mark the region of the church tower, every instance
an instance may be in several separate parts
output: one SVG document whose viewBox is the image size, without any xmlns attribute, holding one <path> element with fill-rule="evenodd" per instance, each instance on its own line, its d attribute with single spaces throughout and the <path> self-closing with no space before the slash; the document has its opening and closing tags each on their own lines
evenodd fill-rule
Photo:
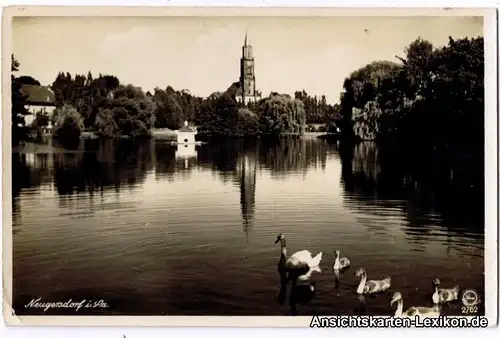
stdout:
<svg viewBox="0 0 500 338">
<path fill-rule="evenodd" d="M 245 38 L 244 43 L 242 49 L 242 56 L 240 60 L 240 80 L 239 78 L 240 87 L 237 93 L 236 97 L 238 101 L 247 104 L 250 102 L 256 102 L 260 97 L 260 93 L 257 92 L 255 88 L 255 83 L 254 60 L 252 46 L 248 42 L 247 32 L 245 34 Z"/>
</svg>

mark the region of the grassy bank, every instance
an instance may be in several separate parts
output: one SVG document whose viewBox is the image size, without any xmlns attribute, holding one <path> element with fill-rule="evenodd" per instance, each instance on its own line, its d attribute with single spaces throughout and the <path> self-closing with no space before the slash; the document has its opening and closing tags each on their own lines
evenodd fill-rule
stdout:
<svg viewBox="0 0 500 338">
<path fill-rule="evenodd" d="M 177 131 L 166 128 L 161 128 L 163 129 L 156 129 L 152 130 L 151 135 L 151 137 L 156 138 L 162 139 L 163 138 L 169 139 L 177 137 L 176 136 L 176 132 Z M 98 139 L 99 137 L 98 133 L 91 131 L 82 132 L 82 133 L 80 137 L 83 139 Z M 129 137 L 123 136 L 118 137 L 121 138 L 127 138 Z"/>
</svg>

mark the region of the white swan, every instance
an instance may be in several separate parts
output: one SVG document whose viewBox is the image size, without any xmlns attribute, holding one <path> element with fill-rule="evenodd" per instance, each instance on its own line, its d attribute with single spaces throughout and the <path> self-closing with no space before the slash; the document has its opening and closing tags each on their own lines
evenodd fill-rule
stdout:
<svg viewBox="0 0 500 338">
<path fill-rule="evenodd" d="M 392 299 L 390 305 L 392 306 L 397 301 L 397 306 L 394 317 L 413 317 L 417 315 L 420 317 L 440 317 L 440 308 L 436 305 L 432 307 L 417 307 L 413 306 L 409 308 L 403 312 L 403 301 L 402 296 L 400 292 L 395 292 Z"/>
<path fill-rule="evenodd" d="M 363 268 L 358 268 L 355 273 L 357 277 L 361 276 L 361 279 L 357 289 L 357 294 L 371 294 L 385 291 L 390 288 L 391 284 L 391 277 L 386 277 L 381 280 L 371 280 L 367 281 L 367 277 L 366 272 Z"/>
<path fill-rule="evenodd" d="M 333 265 L 333 269 L 336 270 L 343 270 L 347 268 L 351 265 L 350 259 L 347 257 L 340 257 L 340 250 L 336 250 L 335 253 L 335 259 Z"/>
<path fill-rule="evenodd" d="M 457 300 L 459 295 L 459 286 L 456 284 L 453 288 L 445 289 L 439 287 L 440 285 L 440 281 L 437 277 L 433 280 L 434 292 L 432 298 L 433 304 L 439 304 L 452 301 Z"/>
<path fill-rule="evenodd" d="M 288 258 L 287 257 L 286 239 L 283 233 L 279 233 L 275 242 L 276 243 L 280 242 L 281 246 L 281 256 L 280 263 L 277 269 L 282 273 L 288 272 L 289 278 L 303 280 L 308 280 L 311 276 L 313 272 L 321 272 L 319 265 L 322 258 L 322 252 L 319 252 L 315 257 L 307 250 L 298 251 Z"/>
</svg>

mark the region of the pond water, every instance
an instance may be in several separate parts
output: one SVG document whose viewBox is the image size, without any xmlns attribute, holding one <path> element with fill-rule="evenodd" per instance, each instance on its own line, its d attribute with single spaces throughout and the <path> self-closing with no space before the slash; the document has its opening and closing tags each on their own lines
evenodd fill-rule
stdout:
<svg viewBox="0 0 500 338">
<path fill-rule="evenodd" d="M 274 141 L 274 143 L 229 141 L 177 148 L 162 140 L 134 142 L 87 141 L 78 152 L 43 154 L 13 154 L 13 286 L 14 308 L 17 314 L 226 315 L 334 315 L 345 314 L 392 315 L 396 309 L 389 304 L 395 290 L 403 294 L 405 308 L 414 305 L 431 306 L 432 279 L 438 277 L 445 288 L 459 285 L 461 289 L 474 288 L 484 300 L 484 194 L 482 157 L 461 146 L 451 147 L 443 154 L 383 149 L 369 142 L 354 146 L 318 139 Z M 279 232 L 285 233 L 289 255 L 305 248 L 315 255 L 322 251 L 321 272 L 312 274 L 316 293 L 304 302 L 289 302 L 290 287 L 281 288 L 277 267 L 281 248 L 274 242 Z M 362 300 L 354 294 L 360 279 L 353 274 L 359 266 L 366 270 L 369 279 L 393 278 L 390 291 Z M 106 303 L 107 307 L 49 310 L 26 306 L 33 298 L 45 301 L 90 300 Z M 336 277 L 331 270 L 335 249 L 352 260 L 352 267 Z M 442 307 L 445 314 L 460 314 L 461 300 Z M 484 314 L 484 301 L 478 310 Z"/>
</svg>

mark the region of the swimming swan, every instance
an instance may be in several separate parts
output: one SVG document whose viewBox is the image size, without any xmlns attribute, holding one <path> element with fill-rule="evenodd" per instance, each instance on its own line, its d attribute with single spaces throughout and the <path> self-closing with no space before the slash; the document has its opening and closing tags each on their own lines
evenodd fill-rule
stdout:
<svg viewBox="0 0 500 338">
<path fill-rule="evenodd" d="M 452 301 L 458 299 L 459 291 L 459 287 L 460 286 L 456 285 L 452 288 L 447 289 L 439 288 L 440 284 L 440 280 L 437 278 L 433 279 L 434 292 L 432 296 L 432 300 L 434 304 L 439 304 Z"/>
<path fill-rule="evenodd" d="M 350 267 L 351 263 L 349 258 L 347 257 L 340 257 L 340 250 L 336 250 L 335 253 L 335 259 L 333 265 L 333 269 L 336 270 L 343 270 L 349 267 Z"/>
<path fill-rule="evenodd" d="M 281 246 L 281 256 L 280 263 L 278 267 L 279 272 L 282 273 L 288 272 L 289 278 L 297 278 L 300 280 L 308 280 L 313 272 L 321 272 L 319 265 L 323 255 L 320 251 L 314 258 L 308 250 L 304 250 L 294 253 L 291 257 L 287 258 L 286 240 L 284 234 L 279 233 L 275 242 L 276 243 L 280 242 Z"/>
<path fill-rule="evenodd" d="M 440 308 L 436 305 L 432 307 L 416 307 L 412 306 L 403 312 L 403 301 L 402 296 L 400 292 L 395 292 L 392 299 L 390 303 L 391 307 L 397 301 L 397 307 L 394 316 L 397 317 L 413 317 L 417 315 L 421 317 L 440 317 Z"/>
<path fill-rule="evenodd" d="M 385 291 L 390 288 L 391 284 L 391 277 L 386 277 L 381 280 L 372 280 L 366 281 L 367 277 L 366 272 L 363 268 L 358 268 L 355 273 L 357 277 L 361 276 L 361 279 L 357 291 L 358 294 L 371 294 Z"/>
</svg>

